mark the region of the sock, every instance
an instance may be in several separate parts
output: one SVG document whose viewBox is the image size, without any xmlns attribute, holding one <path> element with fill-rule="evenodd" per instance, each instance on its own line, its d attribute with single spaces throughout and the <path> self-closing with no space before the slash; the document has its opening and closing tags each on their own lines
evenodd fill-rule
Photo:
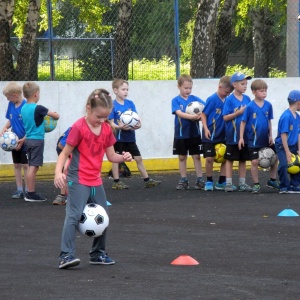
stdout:
<svg viewBox="0 0 300 300">
<path fill-rule="evenodd" d="M 147 182 L 151 179 L 148 177 L 146 178 L 144 178 L 144 182 Z"/>
<path fill-rule="evenodd" d="M 188 181 L 187 177 L 181 177 L 181 181 Z"/>
<path fill-rule="evenodd" d="M 207 181 L 212 182 L 213 182 L 213 177 L 211 176 L 207 176 Z"/>
<path fill-rule="evenodd" d="M 61 193 L 60 195 L 64 197 L 67 195 Z"/>
<path fill-rule="evenodd" d="M 219 180 L 218 183 L 221 184 L 225 182 L 226 182 L 226 176 L 219 176 Z"/>
<path fill-rule="evenodd" d="M 257 183 L 254 183 L 254 185 L 259 185 L 259 182 L 255 182 Z"/>
<path fill-rule="evenodd" d="M 239 185 L 245 184 L 245 178 L 239 178 Z"/>
<path fill-rule="evenodd" d="M 117 183 L 121 180 L 118 179 L 114 179 L 114 182 Z"/>
<path fill-rule="evenodd" d="M 274 180 L 274 178 L 270 178 L 270 179 L 272 182 L 276 181 L 276 177 Z"/>
<path fill-rule="evenodd" d="M 197 182 L 199 182 L 203 181 L 203 178 L 201 177 L 197 177 Z"/>
<path fill-rule="evenodd" d="M 232 184 L 232 178 L 226 178 L 226 183 L 228 184 Z"/>
<path fill-rule="evenodd" d="M 22 187 L 17 187 L 17 190 L 21 192 L 23 192 L 23 187 L 21 186 Z"/>
</svg>

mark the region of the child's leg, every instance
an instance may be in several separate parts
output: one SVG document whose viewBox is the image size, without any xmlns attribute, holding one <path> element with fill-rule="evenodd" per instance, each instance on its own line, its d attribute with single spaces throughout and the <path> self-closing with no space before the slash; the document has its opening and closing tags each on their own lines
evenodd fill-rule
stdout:
<svg viewBox="0 0 300 300">
<path fill-rule="evenodd" d="M 27 182 L 28 192 L 35 192 L 36 180 L 36 176 L 37 172 L 39 169 L 39 167 L 35 166 L 29 166 L 27 173 Z"/>
<path fill-rule="evenodd" d="M 20 163 L 15 163 L 14 165 L 14 169 L 15 177 L 17 188 L 20 192 L 21 191 L 23 190 L 22 173 L 22 164 Z"/>
<path fill-rule="evenodd" d="M 213 175 L 213 169 L 214 157 L 206 157 L 205 168 L 206 172 L 206 176 L 208 177 L 212 177 Z"/>
<path fill-rule="evenodd" d="M 178 156 L 179 162 L 179 167 L 181 178 L 187 178 L 187 169 L 186 165 L 187 159 L 187 155 L 180 155 Z"/>
<path fill-rule="evenodd" d="M 233 167 L 233 161 L 229 160 L 226 160 L 225 166 L 226 172 L 226 181 L 227 183 L 231 183 L 232 185 L 232 181 Z"/>
<path fill-rule="evenodd" d="M 270 172 L 269 172 L 271 180 L 272 179 L 276 179 L 277 175 L 278 165 L 278 159 L 276 159 L 276 161 L 270 168 Z"/>
<path fill-rule="evenodd" d="M 119 164 L 117 163 L 112 163 L 112 172 L 113 178 L 114 180 L 118 180 L 119 178 Z"/>
<path fill-rule="evenodd" d="M 197 177 L 198 178 L 202 178 L 202 164 L 200 155 L 192 155 L 192 157 L 194 164 L 195 169 Z"/>
<path fill-rule="evenodd" d="M 24 176 L 25 190 L 27 193 L 28 189 L 27 178 L 28 168 L 28 164 L 22 164 L 22 165 Z"/>
<path fill-rule="evenodd" d="M 259 182 L 258 173 L 258 159 L 253 159 L 251 162 L 251 171 L 252 179 L 254 183 L 255 184 Z"/>
<path fill-rule="evenodd" d="M 144 165 L 142 158 L 142 156 L 134 156 L 134 159 L 136 163 L 138 169 L 143 178 L 145 179 L 149 177 Z"/>
<path fill-rule="evenodd" d="M 245 178 L 246 176 L 246 161 L 239 161 L 239 178 Z"/>
</svg>

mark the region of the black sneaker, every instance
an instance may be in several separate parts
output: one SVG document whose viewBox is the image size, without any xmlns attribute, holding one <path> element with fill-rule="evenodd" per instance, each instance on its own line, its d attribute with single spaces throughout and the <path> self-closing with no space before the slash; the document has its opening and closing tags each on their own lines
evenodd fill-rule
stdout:
<svg viewBox="0 0 300 300">
<path fill-rule="evenodd" d="M 111 265 L 115 264 L 115 261 L 110 258 L 105 254 L 106 255 L 99 255 L 98 257 L 94 258 L 90 258 L 90 264 L 96 264 L 107 265 Z"/>
<path fill-rule="evenodd" d="M 59 259 L 59 269 L 66 269 L 72 267 L 74 267 L 80 264 L 80 259 L 75 257 L 71 255 L 63 257 L 61 257 Z"/>
<path fill-rule="evenodd" d="M 43 202 L 47 200 L 46 198 L 36 193 L 26 193 L 24 199 L 25 201 L 30 202 Z"/>
</svg>

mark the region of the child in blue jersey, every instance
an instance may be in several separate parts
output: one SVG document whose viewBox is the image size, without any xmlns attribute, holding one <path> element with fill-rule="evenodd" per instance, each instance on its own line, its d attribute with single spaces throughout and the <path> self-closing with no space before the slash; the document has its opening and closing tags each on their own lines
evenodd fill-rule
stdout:
<svg viewBox="0 0 300 300">
<path fill-rule="evenodd" d="M 300 173 L 294 175 L 292 174 L 289 175 L 287 171 L 288 166 L 291 162 L 292 154 L 300 154 L 300 117 L 298 113 L 296 113 L 300 111 L 300 90 L 292 90 L 288 96 L 289 108 L 284 111 L 281 116 L 278 123 L 278 134 L 275 140 L 275 147 L 279 162 L 278 168 L 278 172 L 280 184 L 280 189 L 279 193 L 300 193 Z"/>
<path fill-rule="evenodd" d="M 59 138 L 57 142 L 56 149 L 57 154 L 60 155 L 60 154 L 65 146 L 66 144 L 67 138 L 71 129 L 71 127 L 69 127 Z M 56 196 L 52 203 L 54 205 L 65 205 L 66 203 L 67 186 L 65 185 L 64 187 L 60 189 L 60 194 Z M 63 171 L 64 174 L 67 175 L 67 168 L 69 161 L 69 159 L 68 158 L 64 166 Z"/>
<path fill-rule="evenodd" d="M 264 80 L 259 79 L 253 81 L 251 85 L 251 89 L 255 99 L 248 104 L 242 116 L 242 120 L 240 125 L 240 129 L 239 150 L 245 146 L 244 137 L 245 131 L 248 138 L 248 146 L 251 163 L 251 173 L 254 184 L 252 189 L 252 193 L 260 193 L 260 186 L 258 177 L 258 154 L 260 148 L 269 147 L 275 151 L 274 143 L 272 135 L 272 126 L 271 121 L 273 118 L 273 111 L 272 104 L 266 100 L 268 86 Z M 279 185 L 276 180 L 277 166 L 277 160 L 274 165 L 270 167 L 270 178 L 267 183 L 267 186 L 272 188 L 279 189 Z"/>
<path fill-rule="evenodd" d="M 144 187 L 147 188 L 155 187 L 162 182 L 149 178 L 148 174 L 145 168 L 141 154 L 136 143 L 135 130 L 141 128 L 141 121 L 133 128 L 120 122 L 120 117 L 122 113 L 129 110 L 137 113 L 136 108 L 133 101 L 127 99 L 128 93 L 128 81 L 121 79 L 114 79 L 112 83 L 113 92 L 116 94 L 116 98 L 113 102 L 113 108 L 108 118 L 112 127 L 115 132 L 115 136 L 117 141 L 114 145 L 115 152 L 119 154 L 123 152 L 130 152 L 137 165 L 137 167 L 144 180 Z M 114 182 L 111 189 L 128 189 L 129 187 L 119 180 L 119 163 L 112 163 L 112 170 L 113 178 Z"/>
<path fill-rule="evenodd" d="M 47 115 L 55 119 L 59 119 L 59 113 L 49 111 L 48 108 L 41 105 L 36 105 L 40 97 L 40 88 L 36 83 L 32 82 L 26 82 L 23 86 L 23 92 L 24 96 L 27 100 L 27 102 L 22 108 L 21 113 L 26 133 L 25 144 L 27 148 L 27 153 L 29 168 L 28 167 L 27 178 L 28 191 L 25 195 L 25 201 L 32 202 L 37 202 L 46 201 L 46 198 L 36 193 L 35 189 L 36 181 L 36 175 L 39 167 L 43 165 L 44 139 L 45 132 L 44 125 L 44 117 Z"/>
<path fill-rule="evenodd" d="M 28 160 L 26 154 L 26 148 L 24 144 L 25 140 L 25 130 L 22 119 L 21 114 L 21 110 L 26 102 L 22 94 L 22 86 L 15 82 L 10 82 L 3 88 L 3 93 L 9 102 L 5 118 L 6 117 L 8 120 L 1 132 L 2 134 L 10 129 L 18 136 L 19 142 L 16 149 L 12 151 L 12 157 L 14 166 L 14 170 L 17 188 L 17 191 L 11 197 L 15 199 L 24 198 L 23 182 L 22 177 L 22 169 L 24 174 L 25 192 L 27 192 L 27 179 L 26 179 L 28 167 Z"/>
<path fill-rule="evenodd" d="M 205 102 L 198 97 L 191 95 L 193 83 L 191 76 L 184 74 L 178 78 L 178 87 L 180 94 L 172 99 L 172 114 L 175 115 L 174 124 L 175 124 L 174 131 L 173 155 L 178 155 L 179 163 L 179 167 L 181 179 L 176 187 L 177 190 L 185 190 L 189 188 L 189 182 L 187 176 L 187 154 L 191 155 L 193 160 L 197 178 L 195 185 L 195 189 L 203 189 L 205 185 L 202 176 L 202 165 L 200 155 L 202 152 L 202 145 L 199 121 L 201 118 L 201 113 L 192 115 L 185 112 L 189 103 L 197 101 L 205 105 Z"/>
<path fill-rule="evenodd" d="M 213 169 L 214 157 L 216 154 L 215 149 L 215 145 L 221 143 L 225 144 L 225 123 L 223 119 L 222 113 L 224 105 L 225 99 L 233 90 L 233 88 L 230 82 L 230 76 L 223 76 L 220 80 L 218 85 L 218 89 L 216 93 L 207 98 L 205 106 L 201 116 L 201 119 L 203 127 L 202 133 L 203 153 L 206 159 L 205 168 L 206 172 L 207 180 L 205 184 L 205 191 L 213 191 L 214 187 L 213 180 Z M 215 186 L 215 190 L 224 190 L 226 183 L 226 177 L 225 162 L 221 164 L 220 170 L 220 174 L 219 179 Z"/>
<path fill-rule="evenodd" d="M 249 158 L 248 147 L 247 148 L 248 141 L 246 137 L 244 137 L 244 147 L 240 150 L 238 146 L 240 135 L 240 125 L 246 106 L 250 101 L 250 97 L 244 94 L 247 88 L 247 81 L 253 77 L 237 72 L 231 76 L 231 84 L 233 85 L 234 89 L 233 93 L 229 96 L 226 99 L 223 111 L 223 118 L 225 122 L 226 142 L 226 152 L 225 156 L 226 162 L 226 181 L 225 192 L 231 192 L 235 189 L 232 183 L 233 165 L 234 160 L 239 162 L 239 191 L 252 191 L 252 188 L 246 184 L 245 180 L 246 174 L 246 162 Z"/>
</svg>

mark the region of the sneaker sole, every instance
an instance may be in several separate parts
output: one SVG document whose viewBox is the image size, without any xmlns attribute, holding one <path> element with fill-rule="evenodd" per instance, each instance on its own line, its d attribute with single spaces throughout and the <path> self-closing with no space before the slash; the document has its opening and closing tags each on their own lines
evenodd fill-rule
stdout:
<svg viewBox="0 0 300 300">
<path fill-rule="evenodd" d="M 52 202 L 52 205 L 64 205 L 67 203 L 65 202 L 58 202 L 60 203 L 56 202 Z"/>
<path fill-rule="evenodd" d="M 274 189 L 279 190 L 279 188 L 268 185 L 266 185 L 266 187 Z"/>
<path fill-rule="evenodd" d="M 47 201 L 47 199 L 39 200 L 32 199 L 24 197 L 26 198 L 23 199 L 27 202 L 42 202 Z"/>
<path fill-rule="evenodd" d="M 112 189 L 117 190 L 129 189 L 129 187 L 121 187 L 123 188 L 112 187 Z"/>
<path fill-rule="evenodd" d="M 113 265 L 116 263 L 114 262 L 107 263 L 101 262 L 96 262 L 90 261 L 90 264 L 95 265 Z"/>
<path fill-rule="evenodd" d="M 147 186 L 143 186 L 146 188 L 150 188 L 158 186 L 160 184 L 154 184 L 156 185 Z"/>
<path fill-rule="evenodd" d="M 74 267 L 80 264 L 80 259 L 74 259 L 73 261 L 66 263 L 62 265 L 59 265 L 59 269 L 66 269 L 72 267 Z"/>
</svg>

